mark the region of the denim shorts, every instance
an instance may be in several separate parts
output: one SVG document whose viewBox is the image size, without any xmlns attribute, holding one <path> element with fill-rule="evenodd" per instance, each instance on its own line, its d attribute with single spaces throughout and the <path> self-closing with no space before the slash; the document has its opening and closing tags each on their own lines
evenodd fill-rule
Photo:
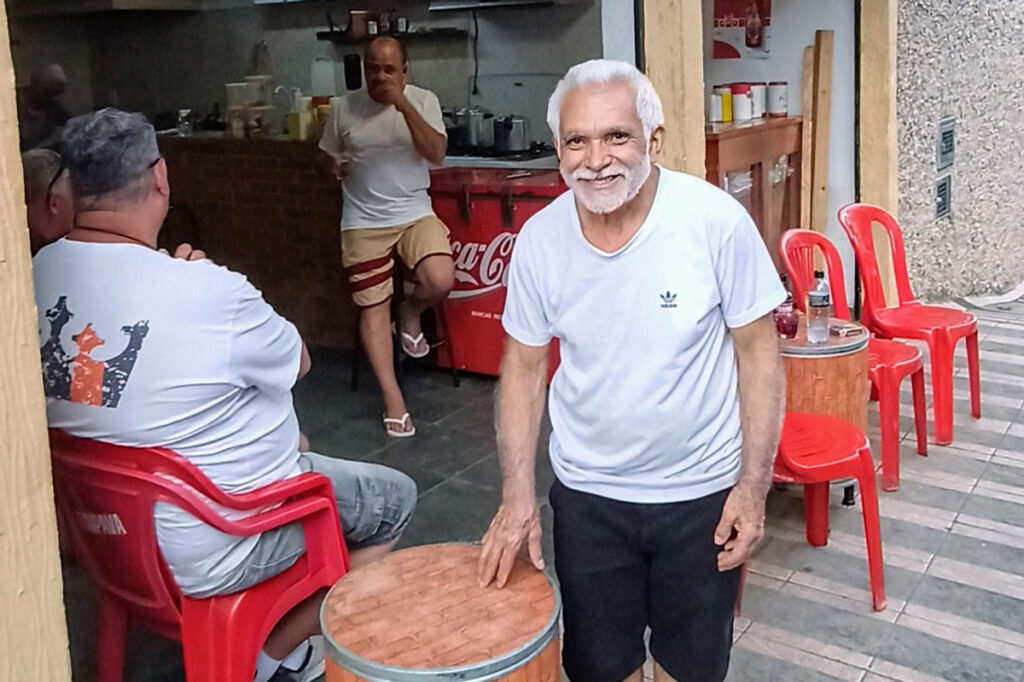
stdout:
<svg viewBox="0 0 1024 682">
<path fill-rule="evenodd" d="M 398 539 L 409 521 L 416 505 L 417 491 L 413 480 L 400 471 L 377 464 L 340 459 L 309 452 L 300 454 L 299 463 L 303 471 L 321 474 L 331 479 L 346 546 L 349 551 L 389 543 Z M 216 585 L 188 595 L 196 599 L 241 591 L 281 573 L 291 567 L 305 552 L 304 536 L 301 523 L 297 522 L 262 534 L 246 560 Z"/>
</svg>

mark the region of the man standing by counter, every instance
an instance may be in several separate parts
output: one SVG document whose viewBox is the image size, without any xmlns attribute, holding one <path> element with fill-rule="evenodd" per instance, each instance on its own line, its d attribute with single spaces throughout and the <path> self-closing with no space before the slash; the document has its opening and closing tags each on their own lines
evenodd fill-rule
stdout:
<svg viewBox="0 0 1024 682">
<path fill-rule="evenodd" d="M 342 262 L 347 271 L 354 302 L 360 309 L 360 336 L 382 390 L 385 404 L 384 427 L 390 437 L 407 437 L 415 434 L 392 364 L 390 302 L 393 291 L 392 277 L 395 253 L 415 275 L 415 288 L 403 299 L 395 329 L 404 352 L 412 357 L 423 357 L 430 351 L 419 324 L 424 309 L 444 299 L 453 287 L 454 269 L 447 227 L 434 215 L 428 191 L 430 165 L 443 163 L 447 142 L 439 103 L 435 94 L 407 83 L 409 60 L 403 46 L 394 38 L 373 39 L 364 55 L 366 87 L 333 101 L 320 148 L 332 157 L 343 189 L 342 238 Z"/>
<path fill-rule="evenodd" d="M 725 193 L 700 179 L 655 165 L 664 135 L 662 106 L 648 79 L 630 64 L 597 59 L 573 67 L 559 83 L 548 106 L 562 176 L 571 189 L 532 217 L 520 232 L 512 256 L 503 325 L 508 335 L 495 417 L 503 476 L 501 505 L 482 543 L 479 582 L 504 584 L 524 540 L 535 565 L 543 567 L 533 464 L 543 407 L 548 343 L 554 336 L 561 340 L 561 362 L 550 388 L 550 457 L 557 478 L 551 489 L 556 569 L 564 606 L 563 666 L 572 682 L 640 682 L 646 656 L 644 634 L 648 626 L 656 680 L 719 682 L 727 672 L 740 567 L 763 534 L 765 503 L 783 416 L 784 379 L 771 312 L 785 297 L 768 252 L 747 212 Z"/>
</svg>

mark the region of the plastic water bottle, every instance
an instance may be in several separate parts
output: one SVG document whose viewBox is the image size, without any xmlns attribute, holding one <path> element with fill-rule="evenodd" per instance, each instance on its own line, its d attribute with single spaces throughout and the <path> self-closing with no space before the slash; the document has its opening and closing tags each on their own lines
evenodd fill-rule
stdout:
<svg viewBox="0 0 1024 682">
<path fill-rule="evenodd" d="M 808 296 L 807 317 L 807 344 L 818 345 L 827 343 L 829 336 L 830 300 L 829 292 L 816 289 L 809 292 Z"/>
</svg>

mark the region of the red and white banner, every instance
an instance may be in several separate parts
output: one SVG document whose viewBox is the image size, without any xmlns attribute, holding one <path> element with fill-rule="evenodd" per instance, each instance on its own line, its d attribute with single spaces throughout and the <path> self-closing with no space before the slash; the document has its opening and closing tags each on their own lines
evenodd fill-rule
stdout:
<svg viewBox="0 0 1024 682">
<path fill-rule="evenodd" d="M 768 59 L 771 30 L 771 0 L 714 0 L 712 35 L 714 59 L 732 59 L 745 58 Z"/>
</svg>

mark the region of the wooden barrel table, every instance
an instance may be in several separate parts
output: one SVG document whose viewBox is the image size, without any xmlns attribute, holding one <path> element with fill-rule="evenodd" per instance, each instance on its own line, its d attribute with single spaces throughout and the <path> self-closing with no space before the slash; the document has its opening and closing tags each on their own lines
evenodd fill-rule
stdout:
<svg viewBox="0 0 1024 682">
<path fill-rule="evenodd" d="M 780 339 L 780 347 L 786 375 L 786 410 L 790 412 L 802 412 L 828 415 L 848 421 L 864 431 L 866 427 L 868 402 L 870 389 L 867 349 L 869 335 L 864 327 L 857 325 L 858 332 L 843 337 L 830 335 L 826 344 L 807 344 L 805 317 L 801 314 L 797 334 L 794 339 Z M 852 324 L 833 319 L 832 324 Z"/>
<path fill-rule="evenodd" d="M 346 575 L 331 589 L 322 606 L 320 616 L 326 651 L 326 682 L 418 682 L 458 680 L 464 682 L 559 682 L 561 669 L 558 630 L 561 601 L 547 576 L 519 559 L 504 588 L 480 588 L 477 581 L 478 544 L 440 544 L 404 549 Z"/>
</svg>

